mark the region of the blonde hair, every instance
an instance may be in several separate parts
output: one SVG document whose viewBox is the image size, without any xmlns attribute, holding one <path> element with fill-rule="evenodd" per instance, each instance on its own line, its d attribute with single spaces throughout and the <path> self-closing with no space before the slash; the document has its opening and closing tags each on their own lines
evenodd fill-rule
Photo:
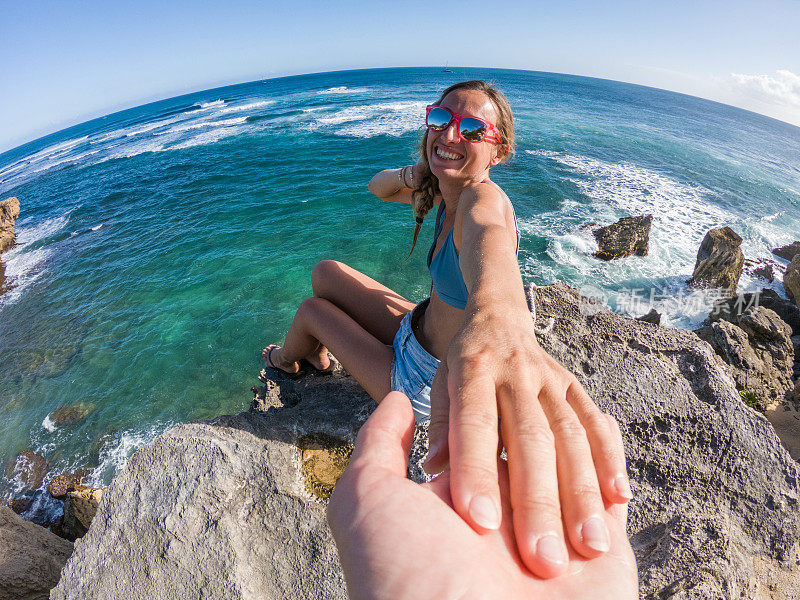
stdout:
<svg viewBox="0 0 800 600">
<path fill-rule="evenodd" d="M 504 162 L 513 156 L 515 139 L 513 117 L 510 105 L 504 95 L 496 88 L 483 80 L 470 80 L 451 85 L 443 91 L 439 99 L 435 104 L 441 104 L 449 93 L 458 90 L 472 90 L 479 91 L 487 95 L 495 107 L 498 115 L 496 125 L 501 135 L 498 154 L 501 158 L 500 162 Z M 423 220 L 433 206 L 434 197 L 440 193 L 437 177 L 431 172 L 427 153 L 428 128 L 425 132 L 420 142 L 419 149 L 424 169 L 420 182 L 412 193 L 411 206 L 416 219 L 416 225 L 413 237 L 412 246 L 409 257 L 413 252 Z"/>
</svg>

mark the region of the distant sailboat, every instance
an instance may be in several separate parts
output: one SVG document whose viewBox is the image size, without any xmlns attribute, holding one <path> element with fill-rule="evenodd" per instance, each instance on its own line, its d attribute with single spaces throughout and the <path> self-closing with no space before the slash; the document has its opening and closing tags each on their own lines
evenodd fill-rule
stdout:
<svg viewBox="0 0 800 600">
<path fill-rule="evenodd" d="M 453 72 L 452 70 L 448 68 L 448 64 L 446 61 L 445 69 L 444 67 L 443 72 L 445 72 L 449 73 Z"/>
</svg>

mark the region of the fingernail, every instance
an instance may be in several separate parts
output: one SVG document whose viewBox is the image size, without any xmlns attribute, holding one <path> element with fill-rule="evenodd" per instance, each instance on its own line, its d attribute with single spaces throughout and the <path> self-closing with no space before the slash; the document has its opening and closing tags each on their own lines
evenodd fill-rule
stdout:
<svg viewBox="0 0 800 600">
<path fill-rule="evenodd" d="M 547 534 L 538 540 L 535 551 L 543 560 L 556 565 L 560 565 L 566 563 L 568 558 L 565 546 L 559 538 L 552 534 Z"/>
<path fill-rule="evenodd" d="M 605 552 L 609 550 L 610 546 L 608 530 L 602 518 L 595 516 L 587 520 L 582 527 L 582 541 L 589 547 L 600 552 Z"/>
<path fill-rule="evenodd" d="M 628 477 L 623 474 L 621 474 L 616 477 L 614 481 L 614 485 L 619 495 L 628 500 L 632 500 L 633 496 Z"/>
<path fill-rule="evenodd" d="M 500 528 L 500 517 L 495 504 L 491 499 L 485 496 L 477 496 L 472 499 L 469 508 L 469 514 L 476 524 L 483 528 L 493 530 Z"/>
</svg>

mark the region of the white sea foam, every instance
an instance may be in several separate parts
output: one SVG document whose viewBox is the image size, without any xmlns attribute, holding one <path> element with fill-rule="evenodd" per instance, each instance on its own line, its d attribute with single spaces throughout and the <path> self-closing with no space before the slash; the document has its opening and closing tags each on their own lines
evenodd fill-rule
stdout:
<svg viewBox="0 0 800 600">
<path fill-rule="evenodd" d="M 206 145 L 215 143 L 225 138 L 234 136 L 242 133 L 245 129 L 241 127 L 233 127 L 229 126 L 224 128 L 219 128 L 196 135 L 188 140 L 165 149 L 168 150 L 179 150 L 193 147 Z"/>
<path fill-rule="evenodd" d="M 242 105 L 237 105 L 229 106 L 220 111 L 216 114 L 226 114 L 239 112 L 247 110 L 255 110 L 259 109 L 275 104 L 276 101 L 268 100 L 266 101 L 257 101 Z"/>
<path fill-rule="evenodd" d="M 91 231 L 96 231 L 102 228 L 104 224 L 102 223 L 93 227 L 91 227 Z"/>
<path fill-rule="evenodd" d="M 49 162 L 36 169 L 30 169 L 27 174 L 30 175 L 47 171 L 64 164 L 78 164 L 88 157 L 95 155 L 101 152 L 101 150 L 94 150 L 85 152 L 72 156 L 68 156 L 59 160 Z"/>
<path fill-rule="evenodd" d="M 321 90 L 316 93 L 322 95 L 341 94 L 353 94 L 366 93 L 370 91 L 370 88 L 366 87 L 360 87 L 350 88 L 346 86 L 337 86 L 322 90 Z"/>
<path fill-rule="evenodd" d="M 225 106 L 226 102 L 227 101 L 220 99 L 208 102 L 203 102 L 197 103 L 192 107 L 196 107 L 201 110 L 204 110 L 221 106 Z"/>
<path fill-rule="evenodd" d="M 212 102 L 199 103 L 196 110 L 151 122 L 121 127 L 105 133 L 88 135 L 54 144 L 9 165 L 0 171 L 0 180 L 3 184 L 18 183 L 60 166 L 73 165 L 81 166 L 96 165 L 110 160 L 133 157 L 145 153 L 190 147 L 210 143 L 231 135 L 231 133 L 197 136 L 186 140 L 186 133 L 198 130 L 235 127 L 246 123 L 248 117 L 243 115 L 225 119 L 214 118 L 226 114 L 235 114 L 247 110 L 257 110 L 275 102 L 273 101 L 256 101 L 229 107 L 223 99 Z"/>
<path fill-rule="evenodd" d="M 0 297 L 0 306 L 12 304 L 20 298 L 24 290 L 36 281 L 42 274 L 49 257 L 53 254 L 50 249 L 42 248 L 26 252 L 22 252 L 16 248 L 3 255 L 3 260 L 5 267 L 5 276 L 8 283 L 11 287 Z"/>
<path fill-rule="evenodd" d="M 59 233 L 64 227 L 68 221 L 70 215 L 74 209 L 70 209 L 61 215 L 43 220 L 35 225 L 29 225 L 31 219 L 27 218 L 17 223 L 16 241 L 18 246 L 12 251 L 16 251 L 22 247 Z"/>
<path fill-rule="evenodd" d="M 144 138 L 143 140 L 135 143 L 115 146 L 118 150 L 108 154 L 95 163 L 100 164 L 110 160 L 130 158 L 149 152 L 158 152 L 164 150 L 164 145 L 168 140 L 162 139 L 155 141 L 151 138 Z"/>
<path fill-rule="evenodd" d="M 526 275 L 553 281 L 565 279 L 578 286 L 594 286 L 602 290 L 623 290 L 608 292 L 606 301 L 620 313 L 638 317 L 652 307 L 662 313 L 662 324 L 685 327 L 697 325 L 708 314 L 715 298 L 705 291 L 689 289 L 684 282 L 691 276 L 700 242 L 709 229 L 737 222 L 738 218 L 714 204 L 714 194 L 701 186 L 682 183 L 667 175 L 630 163 L 613 163 L 588 157 L 537 149 L 526 153 L 551 159 L 556 162 L 555 168 L 568 171 L 565 175 L 589 201 L 565 200 L 560 207 L 523 225 L 521 229 L 549 239 L 548 252 L 554 263 L 548 270 L 530 261 L 524 268 Z M 580 226 L 590 221 L 609 224 L 624 216 L 653 214 L 654 218 L 650 236 L 649 256 L 604 263 L 591 255 L 597 247 L 591 231 Z M 637 282 L 647 282 L 648 289 L 632 290 Z"/>
<path fill-rule="evenodd" d="M 10 289 L 0 296 L 0 306 L 14 303 L 20 298 L 24 290 L 36 281 L 43 273 L 47 263 L 52 255 L 52 250 L 46 246 L 30 251 L 29 246 L 61 232 L 68 222 L 72 209 L 62 215 L 44 220 L 35 225 L 30 225 L 31 219 L 27 218 L 17 222 L 16 246 L 3 255 L 3 261 L 5 265 L 5 276 Z"/>
<path fill-rule="evenodd" d="M 166 134 L 178 133 L 192 130 L 213 127 L 226 127 L 243 124 L 247 121 L 247 116 L 228 119 L 195 122 L 176 126 L 163 133 Z"/>
<path fill-rule="evenodd" d="M 399 136 L 404 133 L 418 129 L 423 122 L 426 103 L 422 101 L 408 101 L 346 107 L 336 112 L 315 117 L 313 121 L 304 126 L 310 129 L 331 128 L 336 135 L 365 138 L 381 135 Z"/>
<path fill-rule="evenodd" d="M 57 427 L 55 423 L 51 420 L 49 413 L 45 418 L 42 423 L 42 427 L 49 432 L 54 432 Z"/>
<path fill-rule="evenodd" d="M 130 430 L 115 434 L 113 438 L 100 450 L 99 459 L 99 464 L 87 478 L 90 485 L 100 487 L 108 485 L 113 479 L 125 466 L 130 458 L 138 449 L 151 443 L 162 433 L 173 425 L 156 422 L 144 430 Z"/>
<path fill-rule="evenodd" d="M 145 124 L 129 128 L 118 130 L 118 132 L 111 132 L 118 134 L 114 137 L 132 137 L 155 130 L 159 128 L 165 127 L 182 119 L 182 115 L 178 115 L 178 116 L 160 120 Z"/>
<path fill-rule="evenodd" d="M 769 222 L 775 220 L 777 217 L 782 216 L 787 213 L 786 212 L 785 210 L 770 215 L 764 216 L 761 217 L 760 220 Z"/>
<path fill-rule="evenodd" d="M 20 159 L 0 170 L 0 181 L 5 182 L 13 180 L 20 180 L 31 174 L 40 172 L 71 160 L 53 160 L 63 158 L 78 146 L 86 142 L 89 136 L 83 136 L 52 145 Z"/>
</svg>

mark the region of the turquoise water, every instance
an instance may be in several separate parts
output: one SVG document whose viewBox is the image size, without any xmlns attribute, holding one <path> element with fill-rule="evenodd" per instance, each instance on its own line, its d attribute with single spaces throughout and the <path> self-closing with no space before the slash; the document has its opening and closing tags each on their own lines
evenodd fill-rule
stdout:
<svg viewBox="0 0 800 600">
<path fill-rule="evenodd" d="M 416 253 L 406 262 L 414 222 L 407 207 L 382 203 L 367 192 L 366 183 L 377 170 L 410 163 L 426 106 L 452 81 L 478 77 L 494 80 L 507 95 L 515 111 L 518 145 L 515 158 L 492 174 L 514 203 L 521 226 L 520 262 L 525 279 L 541 285 L 562 280 L 600 298 L 620 312 L 638 316 L 650 306 L 630 303 L 631 289 L 664 313 L 664 325 L 692 328 L 707 314 L 710 298 L 686 288 L 701 239 L 708 229 L 728 224 L 742 236 L 747 259 L 774 258 L 769 249 L 798 239 L 800 220 L 800 128 L 710 101 L 611 81 L 533 72 L 458 68 L 447 74 L 438 69 L 399 69 L 341 72 L 268 80 L 216 89 L 153 103 L 84 123 L 0 155 L 0 198 L 19 196 L 18 247 L 4 255 L 8 288 L 0 298 L 0 464 L 5 465 L 27 447 L 50 460 L 50 476 L 87 465 L 93 484 L 107 484 L 132 452 L 171 425 L 246 409 L 251 399 L 264 344 L 282 339 L 299 302 L 311 294 L 309 271 L 323 257 L 345 261 L 414 300 L 424 297 L 429 286 L 424 260 L 434 220 L 428 218 Z M 590 257 L 596 246 L 582 224 L 653 212 L 650 255 L 606 263 Z M 80 401 L 96 408 L 79 424 L 56 427 L 49 416 L 53 409 Z M 0 494 L 9 497 L 21 488 L 17 476 L 3 472 Z M 765 285 L 746 269 L 739 291 L 749 291 Z M 783 293 L 780 278 L 771 286 Z"/>
</svg>

